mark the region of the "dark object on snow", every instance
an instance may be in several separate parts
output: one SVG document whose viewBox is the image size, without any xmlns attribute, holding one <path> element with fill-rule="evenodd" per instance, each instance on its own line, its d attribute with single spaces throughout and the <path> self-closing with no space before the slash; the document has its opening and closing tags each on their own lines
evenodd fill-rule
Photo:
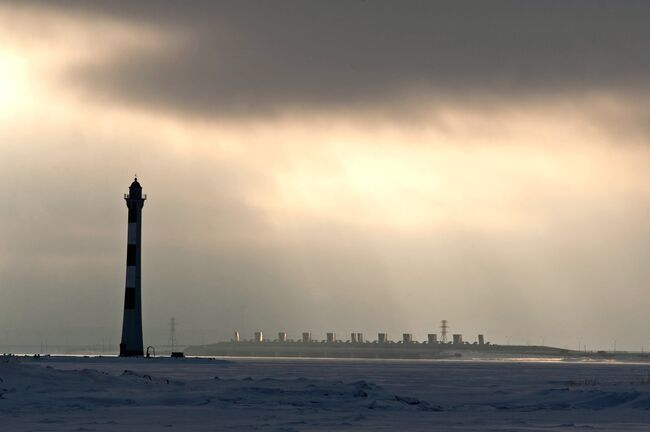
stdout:
<svg viewBox="0 0 650 432">
<path fill-rule="evenodd" d="M 171 355 L 172 358 L 181 358 L 185 357 L 183 352 L 172 352 Z"/>
</svg>

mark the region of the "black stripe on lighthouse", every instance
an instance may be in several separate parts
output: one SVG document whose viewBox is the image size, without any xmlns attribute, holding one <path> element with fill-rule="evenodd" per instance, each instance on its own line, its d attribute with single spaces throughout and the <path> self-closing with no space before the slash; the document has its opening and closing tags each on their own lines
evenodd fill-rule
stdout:
<svg viewBox="0 0 650 432">
<path fill-rule="evenodd" d="M 135 309 L 136 297 L 135 292 L 135 288 L 127 287 L 125 290 L 125 296 L 124 309 L 126 310 L 130 310 Z"/>
<path fill-rule="evenodd" d="M 128 212 L 128 223 L 136 223 L 137 221 L 137 219 L 138 209 L 134 207 L 129 207 Z"/>
<path fill-rule="evenodd" d="M 137 263 L 136 257 L 137 245 L 135 244 L 128 244 L 127 247 L 127 266 L 136 266 L 136 261 Z"/>
</svg>

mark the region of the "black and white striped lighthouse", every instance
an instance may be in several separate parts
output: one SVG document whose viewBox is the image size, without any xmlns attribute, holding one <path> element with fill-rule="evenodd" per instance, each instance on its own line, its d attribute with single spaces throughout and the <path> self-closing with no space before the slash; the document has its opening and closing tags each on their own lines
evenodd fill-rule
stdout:
<svg viewBox="0 0 650 432">
<path fill-rule="evenodd" d="M 122 334 L 120 346 L 120 356 L 143 356 L 143 350 L 141 287 L 141 231 L 142 209 L 147 196 L 142 194 L 142 188 L 136 177 L 129 189 L 129 194 L 124 195 L 128 211 L 128 229 L 125 294 L 124 301 L 124 310 Z"/>
</svg>

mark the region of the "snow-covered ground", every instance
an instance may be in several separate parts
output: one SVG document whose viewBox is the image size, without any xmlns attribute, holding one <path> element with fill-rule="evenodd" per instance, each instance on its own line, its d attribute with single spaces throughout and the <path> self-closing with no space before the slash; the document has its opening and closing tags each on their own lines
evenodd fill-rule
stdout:
<svg viewBox="0 0 650 432">
<path fill-rule="evenodd" d="M 87 431 L 172 430 L 195 431 L 243 430 L 284 431 L 325 430 L 417 430 L 455 431 L 480 430 L 517 431 L 579 430 L 650 430 L 650 365 L 546 362 L 412 361 L 293 360 L 238 359 L 229 361 L 204 359 L 137 359 L 54 357 L 37 359 L 18 358 L 0 359 L 0 431 Z"/>
</svg>

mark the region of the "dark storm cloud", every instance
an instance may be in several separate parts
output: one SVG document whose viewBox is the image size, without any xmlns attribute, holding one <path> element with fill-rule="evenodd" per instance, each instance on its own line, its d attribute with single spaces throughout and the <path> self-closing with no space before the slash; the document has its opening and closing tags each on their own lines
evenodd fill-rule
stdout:
<svg viewBox="0 0 650 432">
<path fill-rule="evenodd" d="M 647 90 L 650 83 L 650 2 L 633 1 L 437 1 L 388 2 L 384 1 L 308 2 L 301 1 L 195 2 L 122 1 L 104 2 L 37 2 L 40 6 L 79 13 L 88 18 L 107 16 L 137 24 L 151 25 L 177 41 L 163 50 L 127 50 L 100 64 L 77 65 L 67 76 L 72 85 L 119 101 L 201 115 L 228 114 L 257 114 L 295 108 L 333 108 L 398 104 L 402 98 L 416 95 L 432 101 L 451 98 L 530 96 L 594 91 L 628 95 Z"/>
</svg>

